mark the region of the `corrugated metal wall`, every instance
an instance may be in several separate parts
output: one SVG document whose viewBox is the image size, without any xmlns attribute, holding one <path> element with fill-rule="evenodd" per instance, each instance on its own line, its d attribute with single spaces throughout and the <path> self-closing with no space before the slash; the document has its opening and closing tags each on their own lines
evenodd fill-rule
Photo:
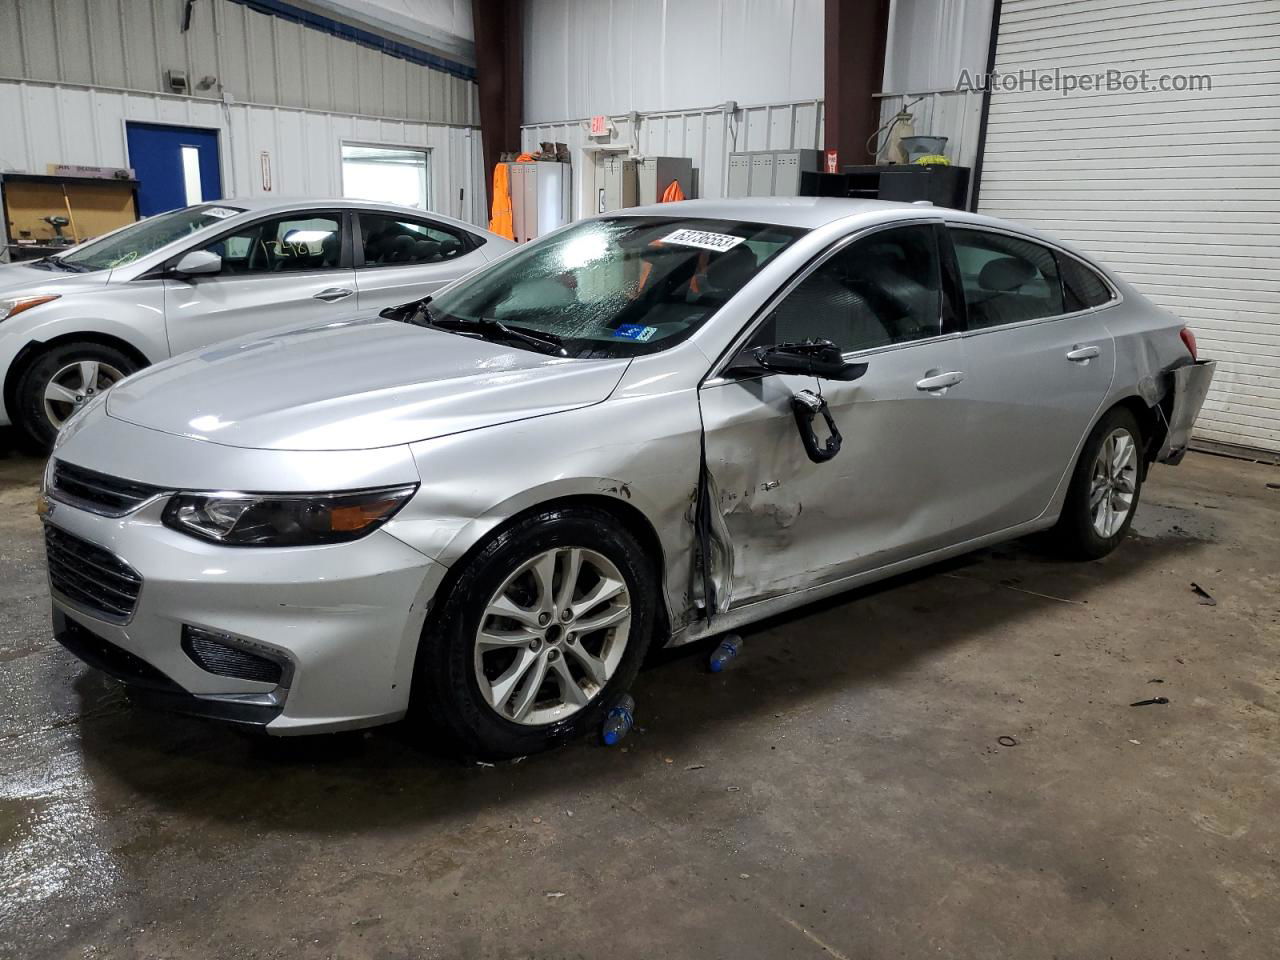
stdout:
<svg viewBox="0 0 1280 960">
<path fill-rule="evenodd" d="M 1074 242 L 1125 276 L 1154 301 L 1186 320 L 1198 336 L 1201 356 L 1219 360 L 1217 373 L 1197 425 L 1196 436 L 1211 442 L 1280 452 L 1280 162 L 1280 79 L 1274 50 L 1280 31 L 1280 2 L 1248 0 L 1208 5 L 1184 0 L 1155 4 L 1141 0 L 1082 0 L 1068 5 L 1032 0 L 1004 0 L 997 49 L 997 71 L 1037 70 L 1093 77 L 1111 70 L 1127 72 L 1111 86 L 1071 92 L 1035 88 L 993 91 L 980 197 L 981 211 L 1026 222 Z M 1145 90 L 1138 71 L 1147 71 Z"/>
<path fill-rule="evenodd" d="M 745 106 L 731 117 L 717 107 L 640 115 L 635 125 L 626 115 L 613 118 L 614 132 L 609 138 L 589 138 L 585 119 L 523 126 L 522 147 L 533 150 L 541 141 L 562 142 L 570 146 L 574 168 L 574 217 L 595 213 L 590 197 L 584 195 L 584 184 L 590 189 L 590 179 L 584 178 L 585 166 L 593 161 L 585 146 L 626 146 L 639 155 L 692 157 L 699 179 L 700 197 L 723 197 L 729 153 L 736 150 L 753 150 L 822 147 L 824 105 L 820 99 L 800 102 Z"/>
<path fill-rule="evenodd" d="M 0 140 L 0 167 L 43 173 L 50 162 L 127 167 L 125 120 L 173 123 L 219 130 L 225 195 L 262 195 L 261 155 L 265 150 L 271 158 L 272 194 L 283 196 L 341 196 L 340 144 L 343 140 L 430 148 L 430 190 L 433 210 L 481 224 L 487 223 L 479 132 L 462 127 L 192 99 L 149 93 L 135 93 L 43 84 L 0 81 L 0 117 L 13 120 Z"/>
<path fill-rule="evenodd" d="M 278 17 L 261 14 L 230 0 L 202 0 L 193 6 L 190 31 L 180 31 L 184 4 L 178 0 L 0 0 L 0 77 L 162 93 L 170 92 L 163 74 L 169 69 L 186 71 L 196 99 L 221 100 L 224 92 L 236 101 L 429 122 L 474 125 L 478 122 L 477 90 L 474 83 Z M 219 82 L 203 92 L 195 86 L 206 75 Z"/>
<path fill-rule="evenodd" d="M 823 0 L 526 0 L 524 24 L 525 120 L 530 123 L 549 123 L 601 114 L 672 112 L 731 99 L 744 103 L 794 102 L 823 96 Z"/>
</svg>

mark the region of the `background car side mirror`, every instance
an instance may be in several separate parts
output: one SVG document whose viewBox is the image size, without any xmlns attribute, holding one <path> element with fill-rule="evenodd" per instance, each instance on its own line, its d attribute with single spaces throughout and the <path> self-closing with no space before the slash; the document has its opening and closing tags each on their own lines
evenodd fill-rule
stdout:
<svg viewBox="0 0 1280 960">
<path fill-rule="evenodd" d="M 845 360 L 841 348 L 828 340 L 811 340 L 797 343 L 785 343 L 755 348 L 752 352 L 758 365 L 768 371 L 788 374 L 813 376 L 818 378 L 841 381 L 853 381 L 863 376 L 869 367 L 867 363 L 851 363 Z"/>
<path fill-rule="evenodd" d="M 173 265 L 170 272 L 181 277 L 187 277 L 218 274 L 222 269 L 222 259 L 220 255 L 206 250 L 197 250 L 186 253 Z"/>
</svg>

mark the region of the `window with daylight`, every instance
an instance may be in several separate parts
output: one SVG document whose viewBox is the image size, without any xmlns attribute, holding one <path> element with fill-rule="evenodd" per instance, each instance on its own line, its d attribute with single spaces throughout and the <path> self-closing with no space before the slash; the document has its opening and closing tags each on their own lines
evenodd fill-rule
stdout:
<svg viewBox="0 0 1280 960">
<path fill-rule="evenodd" d="M 392 203 L 426 210 L 428 206 L 428 150 L 402 147 L 382 147 L 343 143 L 342 150 L 343 193 L 346 198 Z"/>
</svg>

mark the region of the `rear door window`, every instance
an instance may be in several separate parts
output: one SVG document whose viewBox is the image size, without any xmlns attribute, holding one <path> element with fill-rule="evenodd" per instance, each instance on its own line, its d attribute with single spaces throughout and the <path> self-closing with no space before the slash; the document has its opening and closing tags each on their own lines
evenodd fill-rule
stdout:
<svg viewBox="0 0 1280 960">
<path fill-rule="evenodd" d="M 474 245 L 466 233 L 434 222 L 374 213 L 361 212 L 359 216 L 360 230 L 360 246 L 363 251 L 363 266 L 372 268 L 442 263 L 462 256 Z"/>
<path fill-rule="evenodd" d="M 1052 250 L 1042 245 L 1010 235 L 955 227 L 950 229 L 967 308 L 969 329 L 983 329 L 1060 315 L 1065 312 L 1062 286 L 1056 258 Z"/>
</svg>

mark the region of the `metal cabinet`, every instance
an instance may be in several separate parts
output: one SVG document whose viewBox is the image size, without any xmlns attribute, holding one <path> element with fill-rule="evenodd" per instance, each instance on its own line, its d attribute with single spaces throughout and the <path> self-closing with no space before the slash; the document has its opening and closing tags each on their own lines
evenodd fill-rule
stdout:
<svg viewBox="0 0 1280 960">
<path fill-rule="evenodd" d="M 603 159 L 603 195 L 600 213 L 609 212 L 638 205 L 637 165 L 635 160 L 614 156 L 608 156 Z"/>
<path fill-rule="evenodd" d="M 677 181 L 686 198 L 696 197 L 696 191 L 693 180 L 693 164 L 691 159 L 686 157 L 645 157 L 635 160 L 637 175 L 638 201 L 640 205 L 654 204 L 660 201 L 663 194 L 673 181 Z"/>
<path fill-rule="evenodd" d="M 569 222 L 571 218 L 571 169 L 570 164 L 546 161 L 538 161 L 530 163 L 509 163 L 514 238 L 519 244 L 534 239 Z"/>
<path fill-rule="evenodd" d="M 796 149 L 779 151 L 748 151 L 731 153 L 729 159 L 728 197 L 796 196 L 800 194 L 802 173 L 822 170 L 821 152 L 813 149 Z"/>
</svg>

